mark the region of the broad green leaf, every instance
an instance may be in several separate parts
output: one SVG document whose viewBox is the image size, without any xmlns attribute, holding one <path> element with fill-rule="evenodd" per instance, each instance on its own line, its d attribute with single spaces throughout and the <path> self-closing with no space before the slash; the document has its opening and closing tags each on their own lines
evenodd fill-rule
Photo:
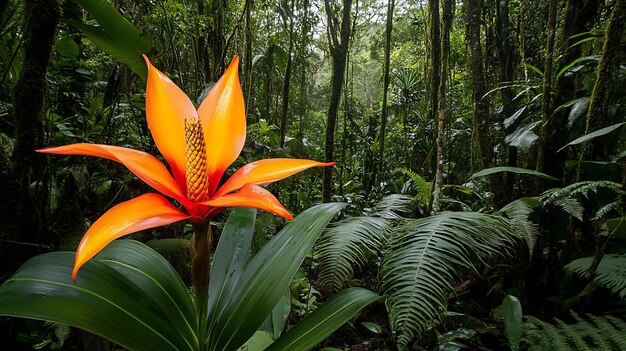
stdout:
<svg viewBox="0 0 626 351">
<path fill-rule="evenodd" d="M 578 138 L 570 142 L 561 148 L 556 152 L 558 152 L 570 145 L 575 145 L 586 142 L 595 138 L 601 136 L 608 134 L 619 128 L 626 123 L 626 122 L 621 122 L 595 131 Z"/>
<path fill-rule="evenodd" d="M 361 325 L 370 331 L 376 334 L 381 334 L 382 332 L 382 328 L 377 324 L 373 322 L 369 322 L 365 321 L 367 322 L 362 322 Z"/>
<path fill-rule="evenodd" d="M 0 288 L 0 315 L 12 316 L 52 321 L 71 325 L 104 337 L 128 349 L 135 350 L 197 350 L 199 344 L 195 334 L 195 311 L 186 287 L 169 263 L 157 253 L 141 243 L 130 240 L 119 240 L 112 243 L 80 270 L 76 284 L 70 280 L 75 254 L 71 252 L 56 252 L 40 255 L 29 260 L 8 280 Z"/>
<path fill-rule="evenodd" d="M 540 120 L 535 122 L 532 122 L 525 125 L 521 126 L 511 133 L 505 137 L 505 142 L 512 146 L 517 147 L 523 150 L 526 150 L 530 148 L 539 137 L 532 131 L 536 126 L 540 124 Z"/>
<path fill-rule="evenodd" d="M 487 168 L 473 174 L 470 178 L 480 177 L 502 172 L 510 172 L 520 174 L 524 174 L 531 175 L 547 179 L 554 180 L 558 181 L 559 179 L 543 173 L 530 169 L 515 167 L 493 167 L 491 168 Z"/>
<path fill-rule="evenodd" d="M 275 307 L 270 314 L 266 319 L 260 329 L 272 336 L 272 341 L 278 338 L 282 333 L 285 327 L 288 318 L 291 311 L 291 294 L 289 289 L 287 289 Z"/>
<path fill-rule="evenodd" d="M 505 330 L 505 334 L 512 350 L 515 351 L 519 350 L 519 346 L 522 335 L 522 321 L 523 317 L 521 305 L 517 297 L 508 294 L 504 299 L 502 305 L 502 311 L 504 319 Z"/>
<path fill-rule="evenodd" d="M 100 26 L 98 27 L 89 25 L 73 20 L 66 21 L 77 28 L 89 39 L 102 49 L 119 61 L 126 64 L 145 81 L 147 78 L 147 68 L 140 55 L 149 52 L 152 47 L 150 41 L 140 35 L 137 29 L 110 4 L 105 0 L 74 0 L 92 16 Z"/>
<path fill-rule="evenodd" d="M 222 312 L 233 290 L 244 271 L 253 237 L 256 217 L 256 209 L 240 207 L 241 208 L 234 208 L 229 216 L 219 239 L 211 268 L 211 277 L 209 283 L 208 315 L 211 321 Z"/>
<path fill-rule="evenodd" d="M 557 80 L 565 73 L 578 63 L 589 61 L 596 61 L 596 62 L 600 60 L 600 56 L 598 55 L 589 55 L 591 56 L 580 57 L 574 60 L 563 67 L 558 73 L 556 77 Z"/>
<path fill-rule="evenodd" d="M 243 351 L 262 351 L 266 349 L 273 341 L 272 337 L 264 331 L 256 331 L 253 335 L 240 350 Z"/>
<path fill-rule="evenodd" d="M 519 109 L 509 117 L 508 117 L 504 120 L 504 124 L 505 128 L 508 128 L 516 122 L 520 116 L 524 113 L 528 106 L 529 105 L 526 105 Z"/>
<path fill-rule="evenodd" d="M 79 47 L 69 35 L 64 35 L 61 39 L 56 42 L 55 46 L 58 53 L 63 57 L 69 59 L 74 59 L 78 56 L 79 52 Z"/>
<path fill-rule="evenodd" d="M 302 213 L 275 236 L 263 247 L 249 263 L 234 289 L 222 306 L 222 302 L 215 308 L 224 311 L 215 317 L 209 334 L 209 350 L 218 350 L 222 351 L 235 350 L 250 338 L 274 308 L 287 288 L 291 280 L 318 237 L 329 222 L 346 205 L 338 203 L 327 203 L 310 208 Z"/>
<path fill-rule="evenodd" d="M 351 318 L 363 308 L 367 305 L 382 298 L 372 291 L 362 288 L 354 287 L 342 291 L 333 297 L 323 305 L 290 329 L 285 334 L 266 349 L 266 351 L 303 351 L 308 350 L 315 346 L 322 341 Z"/>
</svg>

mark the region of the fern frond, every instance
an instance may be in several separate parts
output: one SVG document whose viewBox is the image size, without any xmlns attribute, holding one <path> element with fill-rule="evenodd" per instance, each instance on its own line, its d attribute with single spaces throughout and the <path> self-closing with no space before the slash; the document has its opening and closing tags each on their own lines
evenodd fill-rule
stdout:
<svg viewBox="0 0 626 351">
<path fill-rule="evenodd" d="M 318 280 L 322 288 L 329 291 L 336 291 L 341 289 L 348 280 L 352 277 L 355 267 L 360 267 L 365 263 L 365 259 L 381 249 L 389 228 L 389 221 L 383 218 L 375 217 L 350 217 L 336 223 L 325 230 L 318 241 L 318 251 L 319 273 Z"/>
<path fill-rule="evenodd" d="M 551 203 L 562 198 L 571 198 L 580 195 L 588 199 L 591 192 L 596 193 L 601 188 L 606 188 L 619 194 L 622 192 L 620 183 L 614 182 L 601 180 L 603 181 L 585 181 L 574 183 L 562 188 L 550 189 L 540 195 L 539 200 L 545 203 Z"/>
<path fill-rule="evenodd" d="M 599 284 L 614 293 L 619 295 L 624 300 L 626 300 L 626 255 L 608 254 L 604 255 L 597 268 L 595 277 L 593 279 Z M 591 256 L 574 260 L 564 267 L 565 271 L 585 278 L 589 278 L 589 269 L 595 257 Z"/>
<path fill-rule="evenodd" d="M 430 217 L 408 220 L 398 227 L 395 234 L 391 237 L 386 254 L 381 265 L 381 291 L 391 297 L 385 301 L 390 315 L 391 326 L 400 349 L 404 348 L 413 338 L 426 330 L 428 326 L 437 323 L 446 307 L 448 294 L 453 291 L 453 285 L 461 268 L 475 270 L 474 262 L 476 258 L 483 260 L 487 257 L 508 252 L 516 235 L 511 229 L 506 219 L 498 216 L 472 212 L 443 212 Z"/>
<path fill-rule="evenodd" d="M 517 231 L 527 244 L 530 256 L 532 257 L 537 238 L 539 235 L 538 225 L 529 220 L 529 217 L 535 209 L 527 202 L 531 199 L 521 199 L 518 199 L 504 206 L 499 212 L 505 215 L 510 221 L 512 228 Z"/>
<path fill-rule="evenodd" d="M 425 207 L 428 208 L 430 205 L 432 186 L 432 182 L 428 182 L 423 179 L 420 175 L 408 168 L 402 166 L 401 170 L 403 173 L 410 177 L 413 184 L 413 187 L 417 193 L 415 199 Z"/>
<path fill-rule="evenodd" d="M 377 203 L 374 215 L 375 216 L 386 219 L 395 220 L 403 218 L 402 215 L 409 213 L 409 206 L 412 200 L 410 196 L 399 194 L 392 194 L 385 197 Z"/>
<path fill-rule="evenodd" d="M 615 201 L 610 203 L 603 206 L 597 210 L 593 220 L 597 220 L 601 218 L 613 210 L 617 210 L 619 207 L 619 201 Z"/>
<path fill-rule="evenodd" d="M 622 320 L 613 316 L 597 316 L 589 314 L 586 315 L 587 319 L 582 318 L 572 311 L 571 314 L 576 322 L 569 324 L 557 319 L 555 324 L 545 322 L 532 317 L 528 318 L 537 329 L 526 327 L 526 349 L 533 350 L 550 350 L 563 351 L 596 350 L 617 351 L 626 349 L 626 323 Z"/>
<path fill-rule="evenodd" d="M 584 208 L 578 200 L 573 198 L 564 198 L 560 199 L 554 200 L 554 204 L 564 210 L 568 214 L 582 222 L 583 218 Z"/>
</svg>

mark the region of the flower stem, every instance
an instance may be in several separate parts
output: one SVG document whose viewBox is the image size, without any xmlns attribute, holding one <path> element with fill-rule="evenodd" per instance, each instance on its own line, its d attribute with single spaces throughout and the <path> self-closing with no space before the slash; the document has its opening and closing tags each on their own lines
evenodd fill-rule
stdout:
<svg viewBox="0 0 626 351">
<path fill-rule="evenodd" d="M 191 271 L 193 285 L 195 304 L 197 315 L 197 335 L 199 339 L 200 349 L 204 348 L 205 343 L 208 317 L 207 314 L 209 275 L 210 277 L 209 264 L 210 254 L 212 247 L 212 233 L 209 222 L 205 224 L 194 226 L 194 235 L 190 244 L 190 254 L 192 262 Z"/>
</svg>

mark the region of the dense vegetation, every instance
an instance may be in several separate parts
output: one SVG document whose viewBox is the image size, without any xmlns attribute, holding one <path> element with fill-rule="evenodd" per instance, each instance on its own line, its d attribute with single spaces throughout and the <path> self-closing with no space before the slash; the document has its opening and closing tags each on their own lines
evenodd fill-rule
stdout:
<svg viewBox="0 0 626 351">
<path fill-rule="evenodd" d="M 557 350 L 626 349 L 626 121 L 626 0 L 318 0 L 227 1 L 209 0 L 5 0 L 0 2 L 0 189 L 0 283 L 8 279 L 25 260 L 40 253 L 74 249 L 94 219 L 115 204 L 150 189 L 121 166 L 95 158 L 47 156 L 32 151 L 43 147 L 82 142 L 126 146 L 158 154 L 145 121 L 145 65 L 140 55 L 144 53 L 199 105 L 235 54 L 241 56 L 240 75 L 246 106 L 248 136 L 244 150 L 232 169 L 254 160 L 272 157 L 303 158 L 338 162 L 334 167 L 311 170 L 268 187 L 294 215 L 320 202 L 341 201 L 349 205 L 321 236 L 291 285 L 287 319 L 271 325 L 269 336 L 276 337 L 342 288 L 360 286 L 379 292 L 386 300 L 372 304 L 318 347 L 327 350 L 461 350 Z M 0 321 L 1 344 L 8 349 L 116 349 L 113 345 L 88 333 L 62 325 L 3 317 Z M 188 283 L 190 225 L 176 224 L 132 235 L 168 258 Z M 252 251 L 257 250 L 286 224 L 283 219 L 259 211 Z M 214 219 L 219 228 L 226 215 Z"/>
</svg>

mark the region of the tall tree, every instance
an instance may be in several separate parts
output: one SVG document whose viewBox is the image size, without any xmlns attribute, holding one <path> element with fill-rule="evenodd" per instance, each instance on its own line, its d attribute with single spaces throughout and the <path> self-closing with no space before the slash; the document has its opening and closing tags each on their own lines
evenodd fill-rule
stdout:
<svg viewBox="0 0 626 351">
<path fill-rule="evenodd" d="M 489 126 L 489 108 L 488 101 L 484 94 L 487 92 L 484 72 L 483 55 L 482 50 L 480 30 L 480 23 L 481 9 L 479 0 L 465 0 L 466 12 L 466 32 L 468 43 L 470 47 L 470 58 L 472 77 L 473 119 L 473 131 L 472 135 L 474 140 L 471 147 L 479 149 L 472 154 L 477 154 L 479 168 L 491 167 L 492 161 L 492 156 L 490 143 Z"/>
<path fill-rule="evenodd" d="M 384 60 L 383 83 L 383 96 L 381 112 L 381 119 L 379 143 L 379 151 L 377 173 L 380 179 L 384 179 L 384 168 L 385 160 L 384 156 L 385 146 L 385 135 L 388 116 L 388 93 L 390 81 L 390 77 L 389 73 L 390 67 L 391 38 L 393 27 L 393 15 L 395 4 L 395 0 L 388 0 L 387 9 L 386 27 L 385 38 L 386 39 L 385 46 Z M 375 180 L 376 175 L 372 176 Z"/>
<path fill-rule="evenodd" d="M 214 82 L 218 80 L 225 69 L 224 54 L 224 50 L 226 49 L 225 36 L 225 6 L 226 2 L 221 0 L 211 0 L 211 19 L 208 32 L 209 44 L 211 60 L 210 80 Z"/>
<path fill-rule="evenodd" d="M 448 73 L 448 69 L 450 46 L 450 31 L 452 26 L 452 22 L 454 9 L 454 0 L 443 0 L 440 47 L 441 59 L 439 69 L 440 81 L 438 89 L 437 122 L 437 139 L 436 143 L 437 155 L 437 160 L 433 196 L 432 207 L 433 213 L 440 210 L 441 191 L 443 184 L 443 172 L 445 148 L 445 139 L 446 105 L 446 80 Z"/>
<path fill-rule="evenodd" d="M 327 17 L 327 33 L 332 61 L 331 92 L 327 117 L 327 122 L 325 136 L 325 158 L 326 162 L 333 162 L 334 142 L 337 117 L 343 84 L 351 27 L 351 12 L 352 0 L 342 0 L 341 23 L 339 23 L 339 19 L 333 5 L 331 5 L 330 0 L 324 0 L 325 10 Z M 323 187 L 323 202 L 329 202 L 331 198 L 332 188 L 332 168 L 327 166 L 324 170 Z"/>
<path fill-rule="evenodd" d="M 294 0 L 292 0 L 289 9 L 284 9 L 285 15 L 284 21 L 288 22 L 288 24 L 284 24 L 288 31 L 289 39 L 287 58 L 287 63 L 285 71 L 283 86 L 283 92 L 282 107 L 280 125 L 280 146 L 283 147 L 285 141 L 287 121 L 288 113 L 291 73 L 293 58 L 293 53 L 294 21 L 293 14 L 294 4 Z"/>
<path fill-rule="evenodd" d="M 39 241 L 44 219 L 44 209 L 47 203 L 45 184 L 44 159 L 41 155 L 35 154 L 34 150 L 43 147 L 43 137 L 44 101 L 47 91 L 47 81 L 46 76 L 57 27 L 61 14 L 59 2 L 55 0 L 26 0 L 24 4 L 25 19 L 23 25 L 24 40 L 23 45 L 24 54 L 21 71 L 13 92 L 16 139 L 14 154 L 14 172 L 19 188 L 16 217 L 19 223 L 17 229 L 22 235 L 22 240 L 30 240 Z M 36 188 L 31 190 L 31 184 L 36 184 Z M 37 194 L 32 193 L 37 190 Z"/>
<path fill-rule="evenodd" d="M 550 152 L 547 148 L 550 131 L 548 125 L 549 118 L 553 108 L 552 103 L 552 78 L 555 34 L 556 30 L 557 4 L 557 0 L 550 0 L 548 18 L 547 39 L 544 69 L 544 74 L 542 100 L 542 118 L 541 141 L 538 152 L 536 169 L 540 172 L 545 172 L 545 168 L 547 156 Z M 543 180 L 539 183 L 545 183 Z"/>
<path fill-rule="evenodd" d="M 619 76 L 620 66 L 626 52 L 624 41 L 626 34 L 626 0 L 616 0 L 611 14 L 604 38 L 603 53 L 597 68 L 597 78 L 592 94 L 587 115 L 586 124 L 586 133 L 617 123 L 624 118 L 617 113 L 610 111 L 610 107 L 615 103 L 617 89 L 615 89 Z M 598 160 L 607 160 L 611 149 L 610 145 L 613 140 L 612 135 L 605 138 L 597 138 L 592 141 L 593 153 Z"/>
</svg>

